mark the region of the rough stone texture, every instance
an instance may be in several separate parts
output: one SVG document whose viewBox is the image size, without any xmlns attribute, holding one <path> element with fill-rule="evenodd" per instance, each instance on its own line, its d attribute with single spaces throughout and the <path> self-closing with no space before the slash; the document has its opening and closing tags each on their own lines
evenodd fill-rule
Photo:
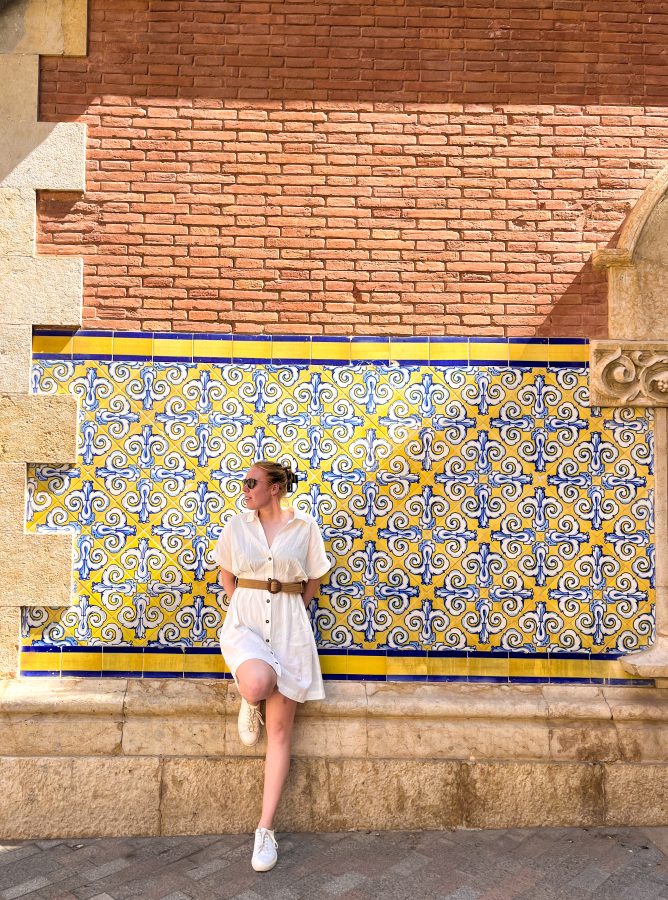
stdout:
<svg viewBox="0 0 668 900">
<path fill-rule="evenodd" d="M 223 751 L 228 723 L 226 716 L 228 683 L 181 682 L 141 681 L 129 680 L 125 702 L 125 724 L 123 730 L 123 752 L 127 755 L 192 756 L 219 756 Z"/>
<path fill-rule="evenodd" d="M 86 758 L 98 756 L 119 756 L 121 752 L 122 722 L 120 715 L 116 718 L 101 716 L 62 716 L 52 715 L 14 716 L 0 714 L 0 757 L 37 756 L 59 757 L 78 756 L 85 747 Z"/>
<path fill-rule="evenodd" d="M 369 715 L 398 717 L 433 716 L 446 716 L 454 718 L 467 718 L 473 716 L 477 718 L 493 717 L 498 718 L 501 714 L 510 719 L 526 719 L 544 717 L 547 710 L 543 695 L 532 686 L 514 685 L 497 685 L 494 693 L 490 695 L 489 684 L 460 684 L 455 692 L 443 691 L 440 684 L 386 684 L 368 683 L 367 690 Z"/>
<path fill-rule="evenodd" d="M 86 127 L 79 123 L 38 122 L 39 55 L 86 53 L 87 0 L 16 0 L 0 7 L 0 245 L 0 459 L 10 483 L 0 487 L 0 580 L 5 588 L 0 595 L 0 671 L 5 675 L 17 672 L 20 605 L 69 606 L 71 591 L 72 544 L 69 535 L 24 536 L 25 476 L 15 465 L 27 462 L 69 462 L 76 454 L 76 403 L 69 398 L 40 398 L 29 395 L 30 335 L 32 325 L 78 326 L 81 320 L 83 261 L 76 259 L 35 259 L 35 191 L 40 189 L 84 191 Z M 65 753 L 72 741 L 53 734 L 54 746 Z M 10 751 L 14 740 L 26 740 L 28 724 L 18 739 L 14 728 L 6 734 Z M 37 746 L 44 720 L 35 722 Z M 87 735 L 99 750 L 105 744 L 91 734 Z"/>
<path fill-rule="evenodd" d="M 624 721 L 652 721 L 668 723 L 668 691 L 649 688 L 615 686 L 601 688 L 604 698 L 612 716 L 617 722 Z"/>
<path fill-rule="evenodd" d="M 0 695 L 0 713 L 8 715 L 21 716 L 59 715 L 64 717 L 73 716 L 112 717 L 120 720 L 126 710 L 126 696 L 128 692 L 128 681 L 124 679 L 94 679 L 69 677 L 65 679 L 59 678 L 23 678 L 1 683 L 4 689 Z"/>
<path fill-rule="evenodd" d="M 222 717 L 226 715 L 229 683 L 225 681 L 175 681 L 156 679 L 139 680 L 128 679 L 124 708 L 127 717 L 162 717 L 168 716 L 180 718 L 186 715 L 193 716 L 215 716 Z"/>
<path fill-rule="evenodd" d="M 358 716 L 369 709 L 368 699 L 372 683 L 333 681 L 328 681 L 326 687 L 326 699 L 318 701 L 311 701 L 298 707 L 297 720 L 326 715 L 341 718 L 348 716 Z M 235 684 L 230 682 L 228 698 L 233 702 L 238 702 L 238 692 Z"/>
<path fill-rule="evenodd" d="M 583 826 L 603 824 L 602 767 L 597 765 L 557 763 L 550 764 L 533 762 L 504 764 L 485 762 L 464 767 L 462 783 L 462 805 L 464 812 L 464 824 L 469 827 L 517 827 L 545 826 L 566 824 Z"/>
<path fill-rule="evenodd" d="M 350 758 L 370 756 L 368 734 L 369 725 L 365 718 L 347 717 L 338 718 L 334 716 L 326 719 L 313 719 L 302 717 L 296 719 L 293 740 L 293 756 L 298 757 L 314 756 L 335 758 L 339 757 Z M 233 741 L 238 746 L 239 742 L 236 728 L 228 727 L 228 749 Z"/>
<path fill-rule="evenodd" d="M 664 723 L 660 725 L 654 722 L 625 722 L 616 724 L 617 737 L 619 749 L 619 760 L 630 762 L 650 762 L 665 763 L 668 758 L 668 726 Z"/>
<path fill-rule="evenodd" d="M 260 790 L 263 768 L 262 759 L 233 758 L 218 760 L 194 759 L 164 760 L 161 808 L 161 834 L 175 834 L 238 832 L 249 831 L 256 827 L 261 805 Z"/>
<path fill-rule="evenodd" d="M 401 758 L 446 758 L 475 759 L 482 758 L 515 759 L 519 758 L 548 759 L 550 755 L 549 730 L 546 722 L 532 721 L 519 721 L 515 719 L 488 721 L 472 717 L 470 721 L 463 719 L 420 719 L 410 718 L 403 721 L 396 719 L 370 719 L 368 723 L 368 755 L 374 757 L 385 757 L 390 746 L 393 754 Z"/>
<path fill-rule="evenodd" d="M 529 827 L 537 825 L 668 824 L 665 797 L 646 799 L 650 792 L 667 794 L 666 733 L 668 690 L 527 685 L 514 693 L 520 706 L 544 710 L 543 716 L 521 719 L 507 716 L 513 691 L 494 685 L 433 685 L 431 710 L 421 686 L 402 685 L 403 704 L 414 690 L 422 709 L 408 720 L 417 731 L 442 728 L 450 748 L 396 734 L 404 717 L 390 715 L 391 701 L 382 717 L 371 713 L 366 694 L 374 694 L 376 708 L 383 706 L 381 694 L 396 698 L 395 685 L 350 685 L 332 683 L 333 709 L 324 701 L 299 711 L 294 759 L 276 827 L 309 831 L 354 828 Z M 148 792 L 149 806 L 131 832 L 173 834 L 235 832 L 253 829 L 260 810 L 264 744 L 245 749 L 236 736 L 237 694 L 233 685 L 214 682 L 28 678 L 0 684 L 0 779 L 16 776 L 18 755 L 28 764 L 61 764 L 64 779 L 74 785 L 78 766 L 86 766 L 85 786 L 104 782 L 103 796 L 96 799 L 98 812 L 108 803 L 107 783 L 115 777 L 112 763 L 132 765 L 132 761 L 150 764 L 151 788 L 137 782 L 136 806 Z M 71 812 L 65 833 L 57 830 L 65 789 L 45 804 L 43 821 L 32 811 L 24 821 L 14 813 L 4 837 L 127 833 L 125 814 L 114 817 L 98 832 L 101 814 L 84 828 Z M 152 797 L 160 764 L 161 820 L 156 823 Z M 479 701 L 469 720 L 459 715 L 461 701 L 476 694 Z M 120 803 L 130 803 L 130 775 L 121 769 Z M 543 739 L 533 746 L 531 736 L 539 725 L 550 734 L 549 749 Z M 502 735 L 515 732 L 517 753 L 513 759 Z M 366 757 L 364 738 L 353 742 L 354 729 L 372 735 Z M 482 737 L 474 747 L 471 739 L 476 727 Z M 40 790 L 50 787 L 51 774 L 38 785 Z M 620 764 L 619 754 L 640 764 Z M 499 747 L 509 756 L 499 759 Z M 13 784 L 8 797 L 16 799 Z"/>
<path fill-rule="evenodd" d="M 668 767 L 664 761 L 663 765 L 647 765 L 619 764 L 606 766 L 604 784 L 606 811 L 605 824 L 612 825 L 628 823 L 650 826 L 665 826 L 668 822 Z"/>
<path fill-rule="evenodd" d="M 37 109 L 39 62 L 39 56 L 0 55 L 0 84 L 11 85 L 11 89 L 0 91 L 0 120 L 4 122 L 0 136 L 0 185 L 4 187 L 77 191 L 85 189 L 85 126 L 79 123 L 46 123 L 37 121 Z"/>
<path fill-rule="evenodd" d="M 0 53 L 36 53 L 48 55 L 84 55 L 86 51 L 86 0 L 15 0 L 2 13 L 3 19 L 0 31 Z"/>
<path fill-rule="evenodd" d="M 26 470 L 23 462 L 15 462 L 13 463 L 0 463 L 0 533 L 10 533 L 17 536 L 24 536 L 24 525 L 26 497 Z"/>
<path fill-rule="evenodd" d="M 549 720 L 589 718 L 606 721 L 612 719 L 612 712 L 604 689 L 598 686 L 580 685 L 541 685 L 541 693 L 546 703 L 546 712 Z M 612 688 L 613 692 L 626 690 L 623 688 Z M 656 697 L 656 692 L 652 691 L 652 695 Z"/>
<path fill-rule="evenodd" d="M 35 250 L 35 191 L 30 189 L 5 188 L 0 188 L 0 255 L 5 256 L 34 256 Z"/>
<path fill-rule="evenodd" d="M 277 828 L 302 831 L 354 828 L 400 828 L 410 821 L 420 828 L 436 828 L 454 825 L 462 819 L 456 785 L 459 764 L 430 761 L 364 760 L 326 760 L 312 758 L 294 760 L 278 814 Z M 167 834 L 208 833 L 243 831 L 254 827 L 260 811 L 263 760 L 238 757 L 222 760 L 166 760 L 164 764 L 164 782 L 162 806 L 162 833 Z"/>
<path fill-rule="evenodd" d="M 24 325 L 29 324 L 48 326 L 75 327 L 80 320 L 83 270 L 82 260 L 76 259 L 56 259 L 17 257 L 0 258 L 0 323 Z"/>
<path fill-rule="evenodd" d="M 21 610 L 16 607 L 0 607 L 0 678 L 13 677 L 18 669 L 21 616 Z"/>
<path fill-rule="evenodd" d="M 618 731 L 613 723 L 588 722 L 584 723 L 580 720 L 572 723 L 561 723 L 550 727 L 549 732 L 550 755 L 553 759 L 597 762 L 618 760 L 621 756 Z"/>
<path fill-rule="evenodd" d="M 73 552 L 72 540 L 69 534 L 11 535 L 0 533 L 0 573 L 4 587 L 0 597 L 0 608 L 10 606 L 69 606 L 71 602 L 71 591 Z"/>
<path fill-rule="evenodd" d="M 130 719 L 124 724 L 122 741 L 123 753 L 129 756 L 135 755 L 169 757 L 174 756 L 217 756 L 221 754 L 225 745 L 225 735 L 228 722 L 224 717 L 218 716 L 204 720 L 187 717 L 176 719 Z"/>
<path fill-rule="evenodd" d="M 0 394 L 0 462 L 65 462 L 76 457 L 77 423 L 77 402 L 73 397 L 57 395 Z"/>
<path fill-rule="evenodd" d="M 30 325 L 8 325 L 4 324 L 0 330 L 0 392 L 25 393 L 29 390 L 30 375 L 31 343 L 32 336 Z"/>
<path fill-rule="evenodd" d="M 33 129 L 21 128 L 22 141 L 16 142 L 16 126 L 13 135 L 11 131 L 3 131 L 4 137 L 0 137 L 0 152 L 2 184 L 8 187 L 26 188 L 42 182 L 44 189 L 67 191 L 83 190 L 85 171 L 83 164 L 86 137 L 85 126 L 79 123 L 64 123 L 56 124 L 36 123 Z M 3 74 L 0 56 L 0 76 Z"/>
<path fill-rule="evenodd" d="M 91 681 L 87 679 L 71 679 L 46 678 L 42 679 L 17 679 L 5 684 L 5 690 L 0 696 L 0 756 L 78 756 L 84 747 L 86 756 L 109 755 L 120 755 L 124 704 L 128 683 L 122 679 Z"/>
<path fill-rule="evenodd" d="M 160 763 L 158 759 L 94 758 L 22 758 L 0 757 L 0 837 L 5 840 L 16 840 L 38 835 L 43 838 L 118 835 L 157 834 L 159 825 Z"/>
<path fill-rule="evenodd" d="M 313 759 L 296 761 L 278 815 L 278 827 L 283 829 L 293 822 L 295 830 L 335 830 L 351 828 L 400 829 L 405 821 L 416 821 L 416 827 L 427 829 L 453 826 L 461 821 L 462 814 L 457 790 L 459 763 L 428 760 L 400 760 L 386 758 L 377 760 L 327 760 Z"/>
</svg>

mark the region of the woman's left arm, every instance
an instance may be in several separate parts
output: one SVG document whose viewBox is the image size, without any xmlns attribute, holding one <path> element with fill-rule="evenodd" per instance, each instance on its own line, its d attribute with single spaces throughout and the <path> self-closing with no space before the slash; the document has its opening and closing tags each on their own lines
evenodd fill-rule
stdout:
<svg viewBox="0 0 668 900">
<path fill-rule="evenodd" d="M 312 599 L 319 591 L 321 579 L 317 578 L 318 579 L 309 579 L 306 583 L 302 596 L 305 607 L 308 607 Z"/>
</svg>

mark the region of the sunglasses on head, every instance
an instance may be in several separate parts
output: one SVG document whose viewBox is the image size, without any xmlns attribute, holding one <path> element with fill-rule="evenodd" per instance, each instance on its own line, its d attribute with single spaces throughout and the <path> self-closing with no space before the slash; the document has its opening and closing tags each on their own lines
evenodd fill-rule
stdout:
<svg viewBox="0 0 668 900">
<path fill-rule="evenodd" d="M 244 478 L 241 483 L 242 483 L 242 487 L 252 490 L 257 484 L 258 480 L 254 478 Z"/>
</svg>

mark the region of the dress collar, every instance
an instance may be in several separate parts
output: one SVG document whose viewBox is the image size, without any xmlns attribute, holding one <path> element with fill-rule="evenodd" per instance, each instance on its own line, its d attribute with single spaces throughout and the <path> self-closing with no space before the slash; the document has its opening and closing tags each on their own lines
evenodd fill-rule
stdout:
<svg viewBox="0 0 668 900">
<path fill-rule="evenodd" d="M 245 521 L 249 523 L 252 522 L 259 521 L 257 510 L 248 510 L 242 514 Z M 309 517 L 303 511 L 295 507 L 289 507 L 293 513 L 293 519 L 305 520 Z"/>
</svg>

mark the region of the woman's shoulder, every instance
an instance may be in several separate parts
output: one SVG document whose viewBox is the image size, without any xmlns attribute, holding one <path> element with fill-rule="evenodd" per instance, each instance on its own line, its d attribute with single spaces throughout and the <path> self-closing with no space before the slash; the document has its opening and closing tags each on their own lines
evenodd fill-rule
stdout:
<svg viewBox="0 0 668 900">
<path fill-rule="evenodd" d="M 309 527 L 319 527 L 317 521 L 313 515 L 307 511 L 294 509 L 294 514 L 295 518 L 301 520 Z"/>
</svg>

